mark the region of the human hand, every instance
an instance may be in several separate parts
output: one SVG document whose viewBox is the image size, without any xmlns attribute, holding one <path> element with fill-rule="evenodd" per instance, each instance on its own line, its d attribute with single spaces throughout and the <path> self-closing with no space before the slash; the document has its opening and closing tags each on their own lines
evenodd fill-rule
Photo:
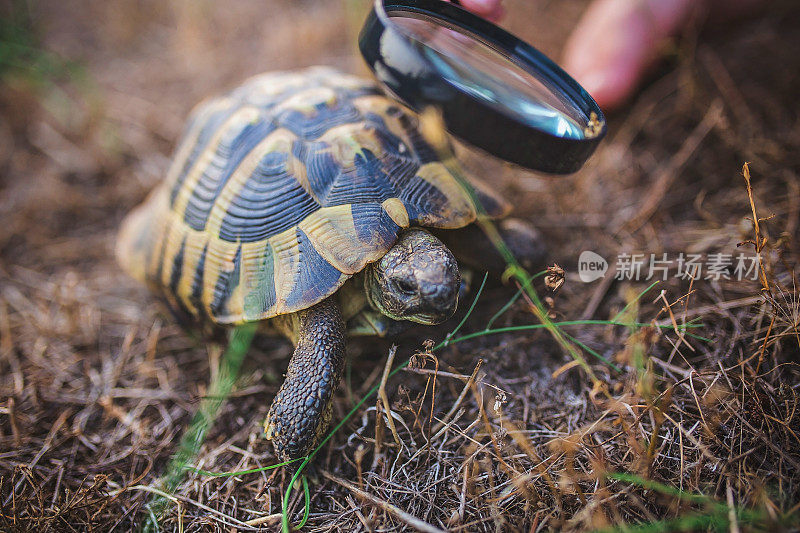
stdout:
<svg viewBox="0 0 800 533">
<path fill-rule="evenodd" d="M 620 106 L 632 95 L 647 72 L 659 59 L 665 41 L 677 34 L 692 21 L 693 14 L 707 15 L 710 23 L 718 24 L 749 13 L 766 4 L 768 0 L 595 0 L 586 11 L 568 40 L 564 51 L 563 66 L 595 99 L 602 109 L 611 110 Z"/>
<path fill-rule="evenodd" d="M 767 4 L 769 0 L 594 0 L 587 9 L 566 43 L 562 65 L 595 99 L 604 110 L 611 110 L 620 106 L 632 95 L 647 72 L 658 61 L 665 41 L 679 33 L 691 21 L 694 14 L 706 15 L 711 24 L 720 24 L 752 12 Z M 504 11 L 500 0 L 459 0 L 463 7 L 495 22 L 502 18 Z"/>
</svg>

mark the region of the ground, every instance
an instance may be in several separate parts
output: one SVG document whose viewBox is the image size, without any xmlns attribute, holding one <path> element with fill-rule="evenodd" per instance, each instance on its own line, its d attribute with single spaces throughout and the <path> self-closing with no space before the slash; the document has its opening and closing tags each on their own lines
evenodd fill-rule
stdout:
<svg viewBox="0 0 800 533">
<path fill-rule="evenodd" d="M 564 285 L 554 292 L 538 277 L 534 285 L 565 338 L 539 328 L 476 337 L 427 353 L 458 325 L 467 308 L 441 328 L 417 328 L 397 340 L 395 366 L 412 357 L 412 364 L 385 381 L 386 402 L 370 397 L 335 433 L 308 470 L 308 531 L 449 531 L 624 530 L 775 530 L 797 528 L 800 496 L 800 416 L 798 409 L 800 304 L 795 281 L 800 214 L 800 117 L 796 97 L 800 56 L 799 13 L 793 2 L 773 2 L 765 14 L 715 33 L 690 31 L 666 50 L 667 59 L 628 108 L 610 117 L 610 134 L 586 168 L 573 177 L 536 176 L 459 146 L 463 166 L 514 198 L 515 214 L 534 222 L 545 235 L 553 262 L 567 270 Z M 180 438 L 219 372 L 220 346 L 183 332 L 146 290 L 121 272 L 113 259 L 115 232 L 123 216 L 162 178 L 187 113 L 196 102 L 262 71 L 324 64 L 367 75 L 353 44 L 369 1 L 77 1 L 43 0 L 4 6 L 0 50 L 0 524 L 2 531 L 129 531 L 142 524 Z M 260 428 L 291 351 L 284 341 L 263 337 L 250 349 L 234 388 L 192 464 L 217 473 L 259 468 L 277 462 Z M 220 477 L 187 471 L 160 520 L 160 529 L 189 531 L 278 530 L 291 471 L 282 469 Z M 508 1 L 507 26 L 555 58 L 586 2 Z M 381 381 L 391 343 L 369 340 L 352 343 L 346 377 L 335 402 L 334 418 L 340 420 Z M 525 295 L 496 320 L 492 318 L 515 293 L 514 283 L 489 282 L 458 336 L 500 327 L 539 324 Z M 588 284 L 578 278 L 578 255 L 592 250 L 612 263 L 606 277 Z M 704 271 L 694 280 L 676 277 L 680 253 L 697 255 L 724 268 Z M 739 281 L 734 263 L 724 269 L 726 254 L 754 258 L 759 251 L 764 276 Z M 614 275 L 620 254 L 647 256 L 639 279 Z M 649 257 L 672 259 L 665 280 L 648 290 Z M 291 493 L 286 518 L 297 525 L 305 508 L 302 488 Z"/>
</svg>

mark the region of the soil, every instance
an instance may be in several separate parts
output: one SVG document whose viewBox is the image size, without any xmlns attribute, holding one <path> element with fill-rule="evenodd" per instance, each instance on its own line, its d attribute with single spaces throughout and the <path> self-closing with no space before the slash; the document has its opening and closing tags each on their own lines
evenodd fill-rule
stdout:
<svg viewBox="0 0 800 533">
<path fill-rule="evenodd" d="M 565 284 L 554 292 L 539 277 L 534 284 L 553 321 L 605 320 L 562 327 L 587 363 L 579 364 L 547 330 L 504 331 L 427 351 L 454 329 L 468 308 L 440 328 L 415 328 L 398 339 L 395 365 L 412 357 L 412 365 L 386 380 L 386 403 L 371 397 L 335 433 L 309 468 L 308 531 L 542 531 L 640 527 L 639 531 L 797 528 L 800 496 L 800 417 L 798 411 L 800 301 L 796 280 L 800 215 L 800 122 L 797 74 L 800 70 L 800 12 L 794 2 L 773 2 L 764 14 L 714 32 L 689 31 L 665 48 L 665 60 L 628 107 L 609 117 L 609 135 L 581 173 L 557 178 L 526 172 L 462 145 L 457 148 L 463 166 L 514 200 L 515 215 L 532 221 L 543 233 L 553 262 L 567 270 Z M 0 8 L 30 48 L 1 44 L 0 139 L 0 517 L 1 531 L 130 531 L 143 524 L 170 459 L 218 371 L 222 345 L 184 332 L 146 289 L 123 274 L 113 259 L 115 233 L 122 218 L 162 179 L 191 106 L 260 72 L 323 64 L 367 76 L 354 44 L 369 1 L 214 1 L 42 0 Z M 259 338 L 249 352 L 238 380 L 192 464 L 212 472 L 237 472 L 277 463 L 261 426 L 292 349 L 281 339 Z M 159 522 L 161 531 L 279 530 L 290 468 L 222 477 L 187 471 Z M 508 1 L 507 27 L 555 58 L 587 2 Z M 333 409 L 339 421 L 381 380 L 392 343 L 369 339 L 352 341 L 346 375 Z M 490 281 L 458 335 L 540 323 L 524 296 L 493 322 L 493 316 L 516 292 L 513 282 Z M 578 276 L 578 257 L 590 250 L 609 261 L 608 274 L 586 284 Z M 679 254 L 725 265 L 690 279 L 677 277 Z M 739 254 L 756 261 L 761 257 L 762 274 L 739 280 L 734 263 Z M 303 490 L 293 491 L 286 514 L 293 525 L 304 518 Z M 614 275 L 637 253 L 644 259 L 639 280 Z M 666 253 L 669 271 L 656 287 L 646 274 Z"/>
</svg>

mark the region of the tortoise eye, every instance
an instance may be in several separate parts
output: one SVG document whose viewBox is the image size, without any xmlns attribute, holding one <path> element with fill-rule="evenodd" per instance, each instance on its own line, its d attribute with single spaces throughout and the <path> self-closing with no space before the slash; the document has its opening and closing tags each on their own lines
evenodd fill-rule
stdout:
<svg viewBox="0 0 800 533">
<path fill-rule="evenodd" d="M 415 294 L 416 290 L 415 291 L 416 287 L 414 283 L 406 279 L 402 278 L 397 278 L 393 281 L 395 285 L 400 292 L 404 294 L 409 295 Z"/>
</svg>

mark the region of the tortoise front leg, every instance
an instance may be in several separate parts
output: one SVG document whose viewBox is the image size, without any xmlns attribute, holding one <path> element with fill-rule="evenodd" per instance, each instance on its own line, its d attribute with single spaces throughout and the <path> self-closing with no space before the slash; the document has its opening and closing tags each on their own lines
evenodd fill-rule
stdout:
<svg viewBox="0 0 800 533">
<path fill-rule="evenodd" d="M 277 454 L 283 460 L 294 459 L 305 455 L 316 447 L 330 421 L 333 396 L 342 374 L 345 355 L 345 327 L 338 308 L 333 299 L 329 298 L 316 305 L 287 318 L 284 328 L 295 343 L 295 350 L 290 360 L 285 379 L 271 406 L 265 422 L 266 438 L 272 440 Z"/>
</svg>

